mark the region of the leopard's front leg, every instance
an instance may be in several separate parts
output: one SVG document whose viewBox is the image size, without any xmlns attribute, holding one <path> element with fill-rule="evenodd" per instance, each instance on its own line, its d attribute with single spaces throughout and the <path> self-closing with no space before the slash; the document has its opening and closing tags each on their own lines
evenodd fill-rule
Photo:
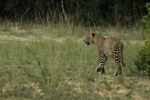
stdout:
<svg viewBox="0 0 150 100">
<path fill-rule="evenodd" d="M 107 60 L 107 58 L 104 53 L 100 52 L 99 53 L 99 63 L 97 68 L 97 72 L 101 73 L 99 74 L 104 74 L 105 72 L 104 66 Z"/>
</svg>

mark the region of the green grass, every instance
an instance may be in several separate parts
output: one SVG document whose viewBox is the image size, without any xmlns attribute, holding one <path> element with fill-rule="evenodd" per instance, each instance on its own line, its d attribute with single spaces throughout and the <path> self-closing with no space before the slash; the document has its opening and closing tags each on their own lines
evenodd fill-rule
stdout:
<svg viewBox="0 0 150 100">
<path fill-rule="evenodd" d="M 98 53 L 95 45 L 87 46 L 82 41 L 87 32 L 85 27 L 79 25 L 74 27 L 73 24 L 55 24 L 57 25 L 50 24 L 46 25 L 28 24 L 19 24 L 15 26 L 13 23 L 12 25 L 8 22 L 0 25 L 1 26 L 0 31 L 0 50 L 0 96 L 1 100 L 66 100 L 134 100 L 148 100 L 150 91 L 150 81 L 146 78 L 138 77 L 137 73 L 136 68 L 133 62 L 138 52 L 142 46 L 142 41 L 141 41 L 143 34 L 141 29 L 130 29 L 106 28 L 97 28 L 98 32 L 108 37 L 114 36 L 122 40 L 125 44 L 124 55 L 124 59 L 126 64 L 126 68 L 123 68 L 123 75 L 115 77 L 113 74 L 116 70 L 115 65 L 112 59 L 109 59 L 105 67 L 106 73 L 105 75 L 101 75 L 96 72 Z"/>
</svg>

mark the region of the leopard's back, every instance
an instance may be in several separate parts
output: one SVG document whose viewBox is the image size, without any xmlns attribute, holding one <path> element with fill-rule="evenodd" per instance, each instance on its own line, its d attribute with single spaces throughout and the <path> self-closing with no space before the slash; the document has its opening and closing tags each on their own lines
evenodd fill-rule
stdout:
<svg viewBox="0 0 150 100">
<path fill-rule="evenodd" d="M 119 40 L 115 38 L 106 38 L 103 43 L 103 46 L 100 47 L 102 50 L 103 53 L 105 53 L 105 55 L 109 56 L 113 56 L 111 55 L 115 53 L 113 52 L 120 52 L 118 50 L 121 49 L 120 51 L 121 53 L 123 48 L 123 43 Z M 103 48 L 101 48 L 101 47 L 102 47 Z"/>
</svg>

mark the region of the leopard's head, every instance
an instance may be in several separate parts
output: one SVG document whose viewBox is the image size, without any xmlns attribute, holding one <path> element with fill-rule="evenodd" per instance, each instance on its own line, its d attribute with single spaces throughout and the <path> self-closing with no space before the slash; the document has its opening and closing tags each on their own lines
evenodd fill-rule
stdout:
<svg viewBox="0 0 150 100">
<path fill-rule="evenodd" d="M 95 39 L 95 35 L 97 34 L 94 33 L 89 33 L 87 37 L 83 40 L 87 45 L 94 44 Z"/>
</svg>

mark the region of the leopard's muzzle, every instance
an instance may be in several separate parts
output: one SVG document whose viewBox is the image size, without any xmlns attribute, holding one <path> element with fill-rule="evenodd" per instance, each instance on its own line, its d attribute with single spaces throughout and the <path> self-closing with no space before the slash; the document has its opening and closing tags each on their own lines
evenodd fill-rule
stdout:
<svg viewBox="0 0 150 100">
<path fill-rule="evenodd" d="M 90 42 L 87 42 L 86 40 L 82 40 L 86 43 L 84 44 L 90 45 Z"/>
</svg>

